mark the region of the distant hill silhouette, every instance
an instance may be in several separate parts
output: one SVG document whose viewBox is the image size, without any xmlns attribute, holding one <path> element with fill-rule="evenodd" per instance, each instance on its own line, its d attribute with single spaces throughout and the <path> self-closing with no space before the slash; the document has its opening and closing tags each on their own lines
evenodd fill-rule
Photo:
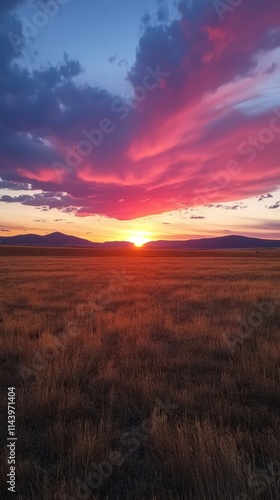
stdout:
<svg viewBox="0 0 280 500">
<path fill-rule="evenodd" d="M 20 235 L 9 237 L 0 237 L 0 245 L 9 245 L 34 246 L 57 247 L 74 247 L 97 248 L 107 247 L 108 248 L 131 247 L 133 244 L 126 242 L 110 242 L 100 243 L 92 242 L 88 240 L 81 238 L 69 235 L 64 234 L 59 232 L 56 232 L 45 235 L 40 235 L 32 234 Z"/>
<path fill-rule="evenodd" d="M 224 249 L 249 249 L 280 248 L 280 240 L 268 240 L 256 238 L 252 238 L 238 235 L 232 235 L 228 236 L 217 237 L 211 238 L 195 239 L 184 241 L 160 241 L 150 242 L 146 244 L 147 247 L 153 249 L 159 248 L 170 249 L 188 249 L 193 250 L 197 249 L 201 250 L 203 249 L 207 250 Z"/>
<path fill-rule="evenodd" d="M 183 241 L 169 241 L 165 240 L 159 241 L 150 241 L 143 246 L 148 249 L 183 249 L 196 250 L 235 249 L 257 249 L 280 248 L 280 240 L 268 240 L 235 235 L 226 236 L 211 238 L 195 239 Z M 94 242 L 81 238 L 64 234 L 59 232 L 55 232 L 44 236 L 34 234 L 20 235 L 0 238 L 0 245 L 4 245 L 57 247 L 74 247 L 97 248 L 130 248 L 134 246 L 131 242 L 118 241 L 99 243 Z"/>
</svg>

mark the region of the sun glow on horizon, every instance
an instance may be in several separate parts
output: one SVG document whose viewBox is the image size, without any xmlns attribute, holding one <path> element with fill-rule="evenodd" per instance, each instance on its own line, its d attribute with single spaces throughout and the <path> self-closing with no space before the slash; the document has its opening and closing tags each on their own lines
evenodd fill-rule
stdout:
<svg viewBox="0 0 280 500">
<path fill-rule="evenodd" d="M 141 247 L 146 243 L 150 240 L 147 240 L 147 239 L 140 237 L 135 237 L 132 242 L 133 242 L 133 244 L 137 247 Z"/>
<path fill-rule="evenodd" d="M 150 241 L 151 240 L 144 235 L 145 234 L 138 233 L 133 235 L 129 238 L 129 241 L 134 244 L 134 246 L 139 248 L 141 247 Z"/>
</svg>

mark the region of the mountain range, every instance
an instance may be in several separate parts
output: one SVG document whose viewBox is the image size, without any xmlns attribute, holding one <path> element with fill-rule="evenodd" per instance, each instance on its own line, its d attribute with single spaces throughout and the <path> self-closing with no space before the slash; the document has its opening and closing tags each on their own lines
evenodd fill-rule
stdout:
<svg viewBox="0 0 280 500">
<path fill-rule="evenodd" d="M 147 243 L 142 247 L 150 249 L 162 249 L 199 250 L 232 249 L 257 249 L 280 248 L 280 240 L 270 240 L 248 237 L 237 235 L 226 236 L 210 238 L 193 239 L 182 241 L 167 240 L 157 241 L 152 241 Z M 0 238 L 0 245 L 21 246 L 63 247 L 106 248 L 133 248 L 133 243 L 122 241 L 117 241 L 100 243 L 92 242 L 88 240 L 58 232 L 54 232 L 46 235 L 27 234 Z"/>
</svg>

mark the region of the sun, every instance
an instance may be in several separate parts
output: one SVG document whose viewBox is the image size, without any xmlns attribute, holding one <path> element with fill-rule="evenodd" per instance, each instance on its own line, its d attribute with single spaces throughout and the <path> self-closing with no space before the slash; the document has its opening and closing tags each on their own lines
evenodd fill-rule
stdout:
<svg viewBox="0 0 280 500">
<path fill-rule="evenodd" d="M 139 230 L 133 230 L 124 238 L 127 242 L 128 241 L 138 248 L 142 247 L 147 243 L 151 241 L 152 237 L 151 233 L 147 231 L 143 230 L 142 231 L 139 227 Z"/>
<path fill-rule="evenodd" d="M 143 246 L 145 244 L 150 241 L 146 236 L 146 235 L 138 233 L 139 234 L 133 234 L 129 239 L 130 242 L 134 244 L 134 246 L 139 248 Z"/>
<path fill-rule="evenodd" d="M 149 241 L 145 238 L 141 236 L 135 236 L 134 238 L 133 236 L 132 243 L 137 247 L 141 247 L 146 243 Z"/>
</svg>

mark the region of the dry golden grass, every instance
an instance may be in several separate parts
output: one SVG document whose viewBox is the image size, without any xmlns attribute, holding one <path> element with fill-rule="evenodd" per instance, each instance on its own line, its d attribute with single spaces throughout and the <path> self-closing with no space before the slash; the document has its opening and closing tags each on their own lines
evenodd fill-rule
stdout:
<svg viewBox="0 0 280 500">
<path fill-rule="evenodd" d="M 280 497 L 280 480 L 277 462 L 280 456 L 279 424 L 280 418 L 280 299 L 272 314 L 264 314 L 261 326 L 230 351 L 226 335 L 236 331 L 239 318 L 247 320 L 256 309 L 255 300 L 271 300 L 272 292 L 280 288 L 279 261 L 268 253 L 261 258 L 251 258 L 248 253 L 197 257 L 193 254 L 187 256 L 135 257 L 131 252 L 123 256 L 72 256 L 67 256 L 2 255 L 0 262 L 1 297 L 0 326 L 1 385 L 4 396 L 1 403 L 2 427 L 1 477 L 5 478 L 7 471 L 6 445 L 7 386 L 16 386 L 17 482 L 17 498 L 27 500 L 53 500 L 66 498 L 137 499 L 210 499 L 259 498 L 273 500 Z M 79 496 L 77 477 L 82 483 L 93 470 L 92 463 L 99 464 L 107 460 L 113 450 L 123 456 L 129 447 L 130 451 L 122 464 L 114 466 L 98 489 L 90 489 L 88 495 Z M 160 411 L 157 405 L 158 400 L 176 405 L 171 412 Z M 137 435 L 135 448 L 123 436 L 133 428 Z M 6 498 L 7 486 L 3 478 L 0 491 L 1 498 Z M 149 430 L 140 434 L 137 429 L 144 421 Z M 22 366 L 27 374 L 21 377 Z"/>
</svg>

